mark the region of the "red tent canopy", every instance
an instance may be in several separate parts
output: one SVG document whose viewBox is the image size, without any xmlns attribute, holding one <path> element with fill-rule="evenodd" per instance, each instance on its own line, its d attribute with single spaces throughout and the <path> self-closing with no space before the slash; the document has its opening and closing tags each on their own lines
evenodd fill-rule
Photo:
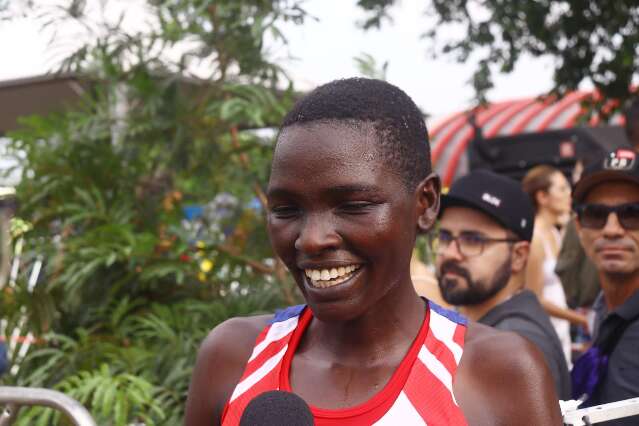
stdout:
<svg viewBox="0 0 639 426">
<path fill-rule="evenodd" d="M 476 109 L 476 125 L 482 129 L 482 137 L 487 139 L 492 137 L 517 135 L 523 133 L 572 128 L 581 123 L 586 113 L 582 102 L 595 95 L 593 91 L 574 91 L 559 99 L 555 97 L 519 99 L 493 103 Z M 473 140 L 474 132 L 469 120 L 470 111 L 461 111 L 453 114 L 436 123 L 429 132 L 433 167 L 440 175 L 445 186 L 450 185 L 458 172 L 468 145 Z M 607 124 L 623 125 L 623 115 L 615 114 Z M 594 127 L 599 123 L 599 116 L 594 116 L 587 124 Z"/>
</svg>

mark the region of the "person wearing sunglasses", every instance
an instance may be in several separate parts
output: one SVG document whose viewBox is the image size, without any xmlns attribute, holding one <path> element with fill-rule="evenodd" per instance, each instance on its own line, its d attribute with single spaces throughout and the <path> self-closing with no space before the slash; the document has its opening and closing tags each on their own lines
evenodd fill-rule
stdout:
<svg viewBox="0 0 639 426">
<path fill-rule="evenodd" d="M 593 261 L 598 273 L 602 290 L 593 307 L 595 311 L 594 343 L 592 348 L 577 361 L 573 370 L 574 393 L 587 394 L 587 405 L 596 405 L 639 396 L 639 159 L 634 151 L 629 149 L 619 149 L 608 154 L 585 170 L 583 176 L 576 186 L 573 196 L 577 232 L 587 256 Z M 605 424 L 625 425 L 638 424 L 639 417 L 635 416 Z"/>
<path fill-rule="evenodd" d="M 454 183 L 448 193 L 442 197 L 439 228 L 435 241 L 437 275 L 442 296 L 449 304 L 457 306 L 462 314 L 477 322 L 502 330 L 516 333 L 534 344 L 542 353 L 553 378 L 557 395 L 562 399 L 569 399 L 571 394 L 568 369 L 559 339 L 552 325 L 549 317 L 532 291 L 524 289 L 524 280 L 534 224 L 534 210 L 528 197 L 517 182 L 507 177 L 480 170 L 466 175 Z"/>
</svg>

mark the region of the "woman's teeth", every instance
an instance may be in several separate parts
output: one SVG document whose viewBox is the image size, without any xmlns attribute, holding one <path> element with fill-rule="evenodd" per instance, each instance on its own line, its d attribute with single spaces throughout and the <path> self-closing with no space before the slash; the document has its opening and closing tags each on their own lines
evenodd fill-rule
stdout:
<svg viewBox="0 0 639 426">
<path fill-rule="evenodd" d="M 313 286 L 323 288 L 330 287 L 341 283 L 349 279 L 359 267 L 359 265 L 351 265 L 343 267 L 327 269 L 305 269 L 304 272 Z"/>
</svg>

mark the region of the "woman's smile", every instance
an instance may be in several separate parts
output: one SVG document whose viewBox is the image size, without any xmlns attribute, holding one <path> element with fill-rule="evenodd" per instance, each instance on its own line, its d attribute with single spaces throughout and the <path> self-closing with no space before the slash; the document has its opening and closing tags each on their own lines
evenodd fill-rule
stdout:
<svg viewBox="0 0 639 426">
<path fill-rule="evenodd" d="M 304 272 L 307 278 L 307 280 L 313 287 L 320 288 L 326 288 L 335 286 L 344 283 L 355 275 L 356 271 L 362 266 L 353 264 L 353 265 L 335 267 L 331 268 L 317 269 L 305 269 Z"/>
</svg>

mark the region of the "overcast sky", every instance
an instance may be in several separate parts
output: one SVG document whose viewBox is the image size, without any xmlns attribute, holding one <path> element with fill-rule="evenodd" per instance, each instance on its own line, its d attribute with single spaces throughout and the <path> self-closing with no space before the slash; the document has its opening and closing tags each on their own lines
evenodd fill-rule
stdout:
<svg viewBox="0 0 639 426">
<path fill-rule="evenodd" d="M 353 58 L 364 53 L 372 55 L 380 64 L 388 60 L 388 80 L 406 91 L 425 112 L 436 118 L 467 107 L 472 99 L 472 89 L 467 83 L 474 68 L 474 63 L 459 64 L 448 58 L 431 59 L 427 53 L 429 44 L 420 37 L 434 21 L 423 14 L 425 0 L 400 0 L 392 12 L 394 23 L 385 25 L 382 29 L 364 32 L 354 24 L 365 16 L 355 5 L 355 0 L 308 0 L 304 8 L 318 20 L 308 19 L 303 26 L 285 25 L 284 30 L 290 45 L 274 50 L 274 54 L 293 77 L 298 88 L 307 89 L 334 79 L 358 75 Z M 43 74 L 51 69 L 59 52 L 51 52 L 46 43 L 47 38 L 33 21 L 20 20 L 0 24 L 0 80 Z M 490 100 L 495 101 L 537 95 L 550 89 L 552 81 L 551 64 L 548 59 L 523 58 L 513 74 L 498 77 L 495 89 L 489 93 Z M 114 10 L 125 3 L 128 12 L 127 23 L 131 26 L 144 26 L 138 10 L 131 6 L 137 0 L 112 0 Z M 288 55 L 297 59 L 287 59 Z"/>
</svg>

